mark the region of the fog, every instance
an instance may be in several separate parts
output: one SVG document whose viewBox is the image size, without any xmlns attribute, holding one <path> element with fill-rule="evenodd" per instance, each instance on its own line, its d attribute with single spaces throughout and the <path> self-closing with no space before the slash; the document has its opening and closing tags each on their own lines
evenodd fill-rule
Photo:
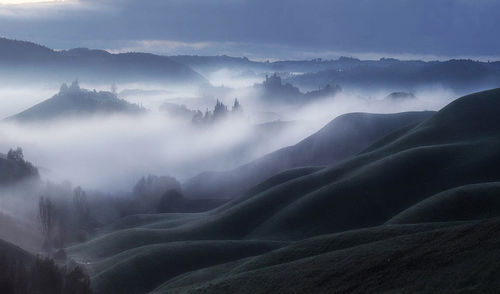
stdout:
<svg viewBox="0 0 500 294">
<path fill-rule="evenodd" d="M 294 144 L 314 133 L 340 114 L 354 112 L 389 113 L 407 111 L 438 110 L 457 97 L 458 93 L 442 88 L 423 88 L 414 92 L 415 99 L 390 99 L 386 97 L 395 89 L 373 91 L 345 90 L 331 97 L 316 98 L 306 103 L 297 103 L 264 96 L 262 91 L 253 85 L 263 82 L 263 77 L 233 70 L 217 70 L 206 75 L 213 87 L 175 87 L 158 84 L 117 84 L 115 88 L 119 98 L 142 106 L 148 111 L 138 114 L 105 114 L 23 123 L 5 119 L 51 97 L 60 90 L 57 84 L 32 84 L 28 87 L 0 86 L 0 138 L 0 154 L 18 146 L 23 147 L 25 159 L 33 163 L 39 170 L 41 181 L 23 182 L 0 189 L 0 238 L 15 243 L 28 250 L 37 252 L 42 246 L 38 215 L 38 201 L 43 194 L 55 200 L 64 218 L 59 221 L 62 228 L 71 230 L 75 226 L 72 214 L 74 187 L 81 186 L 88 192 L 92 218 L 104 225 L 124 215 L 147 212 L 148 207 L 136 210 L 132 189 L 141 177 L 151 175 L 171 175 L 181 183 L 204 171 L 221 171 L 234 168 L 280 148 Z M 230 109 L 236 97 L 243 107 L 243 114 L 201 125 L 193 123 L 190 117 L 176 115 L 160 110 L 162 104 L 184 105 L 190 111 L 212 109 L 218 99 Z M 111 85 L 83 83 L 79 84 L 82 88 L 111 91 Z M 78 236 L 71 235 L 67 242 L 78 240 Z"/>
<path fill-rule="evenodd" d="M 183 91 L 140 85 L 117 85 L 124 94 L 127 89 L 142 89 L 141 96 L 130 91 L 124 96 L 128 101 L 140 104 L 149 109 L 148 113 L 138 116 L 116 115 L 29 124 L 6 122 L 0 123 L 0 151 L 5 152 L 10 148 L 21 146 L 25 152 L 25 158 L 39 167 L 43 178 L 58 182 L 65 181 L 88 188 L 106 191 L 128 191 L 140 177 L 148 174 L 169 175 L 175 176 L 181 181 L 207 170 L 222 170 L 235 167 L 279 148 L 294 144 L 318 130 L 335 117 L 344 113 L 358 112 L 388 113 L 415 110 L 438 110 L 453 99 L 455 94 L 444 89 L 427 89 L 415 93 L 417 98 L 397 101 L 384 98 L 391 91 L 381 91 L 369 95 L 365 93 L 347 92 L 306 104 L 294 105 L 267 103 L 256 97 L 257 93 L 250 87 L 246 77 L 242 80 L 225 78 L 229 81 L 218 80 L 220 84 L 235 86 L 217 98 L 230 105 L 235 96 L 239 98 L 245 111 L 244 119 L 231 119 L 206 127 L 194 126 L 191 121 L 170 116 L 158 111 L 158 106 L 165 101 L 188 105 L 192 109 L 204 109 L 215 103 L 215 95 L 200 96 L 200 90 Z M 9 116 L 54 94 L 55 90 L 48 87 L 26 89 L 2 88 L 0 92 L 2 99 L 2 117 Z M 271 132 L 266 129 L 266 125 L 257 128 L 256 124 L 277 119 L 294 122 Z M 107 89 L 104 85 L 85 85 L 81 87 Z M 226 74 L 214 73 L 220 79 Z M 267 113 L 268 117 L 262 117 L 261 113 Z"/>
</svg>

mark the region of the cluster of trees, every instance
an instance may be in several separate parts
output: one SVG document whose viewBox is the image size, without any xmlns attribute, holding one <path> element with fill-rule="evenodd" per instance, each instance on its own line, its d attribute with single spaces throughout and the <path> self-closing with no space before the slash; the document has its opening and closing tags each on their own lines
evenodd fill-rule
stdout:
<svg viewBox="0 0 500 294">
<path fill-rule="evenodd" d="M 88 275 L 84 273 L 80 267 L 74 266 L 69 266 L 59 267 L 52 259 L 37 257 L 34 262 L 28 262 L 14 256 L 10 256 L 4 253 L 0 253 L 0 293 L 7 294 L 29 294 L 38 293 L 42 294 L 46 293 L 57 294 L 91 294 L 90 279 Z"/>
<path fill-rule="evenodd" d="M 299 88 L 289 83 L 283 83 L 282 79 L 278 74 L 274 73 L 274 74 L 270 76 L 266 75 L 265 81 L 260 85 L 256 85 L 257 88 L 261 88 L 263 91 L 263 95 L 267 98 L 277 99 L 281 99 L 285 100 L 289 102 L 305 102 L 312 99 L 335 95 L 341 91 L 341 87 L 337 85 L 332 86 L 328 84 L 324 87 L 317 90 L 309 91 L 311 92 L 302 93 Z"/>
<path fill-rule="evenodd" d="M 11 184 L 16 182 L 20 180 L 31 178 L 38 178 L 39 174 L 38 169 L 32 164 L 24 159 L 23 150 L 19 146 L 15 149 L 10 149 L 6 155 L 5 159 L 0 159 L 0 184 Z"/>
<path fill-rule="evenodd" d="M 161 176 L 149 175 L 146 177 L 142 177 L 136 184 L 133 189 L 133 200 L 138 204 L 134 206 L 140 208 L 144 212 L 156 213 L 171 212 L 175 212 L 177 208 L 183 199 L 180 183 L 173 177 L 169 176 Z"/>
<path fill-rule="evenodd" d="M 63 83 L 60 88 L 60 94 L 77 93 L 79 93 L 81 90 L 78 79 L 77 79 L 73 81 L 69 87 L 68 86 L 66 83 Z"/>
<path fill-rule="evenodd" d="M 43 237 L 42 250 L 56 259 L 64 260 L 66 256 L 63 248 L 69 245 L 86 241 L 89 237 L 98 227 L 111 222 L 119 218 L 134 214 L 151 213 L 180 212 L 203 211 L 214 207 L 221 203 L 212 201 L 199 202 L 188 199 L 183 196 L 180 183 L 173 177 L 165 176 L 148 175 L 139 179 L 129 194 L 121 195 L 101 194 L 95 191 L 90 196 L 80 187 L 72 188 L 70 183 L 57 184 L 47 183 L 38 202 L 38 211 L 39 227 Z"/>
<path fill-rule="evenodd" d="M 57 197 L 55 201 L 49 196 L 42 196 L 39 198 L 38 211 L 41 232 L 44 238 L 44 242 L 42 248 L 45 252 L 53 253 L 54 249 L 59 249 L 58 253 L 60 258 L 64 258 L 64 252 L 61 257 L 62 248 L 69 244 L 86 241 L 89 234 L 99 225 L 91 216 L 86 193 L 81 187 L 76 187 L 71 193 L 73 197 L 69 198 L 64 196 L 68 194 L 63 187 L 50 185 L 46 190 L 54 194 L 64 194 L 63 197 Z"/>
<path fill-rule="evenodd" d="M 266 80 L 262 83 L 262 87 L 265 91 L 267 95 L 281 97 L 281 96 L 292 97 L 300 96 L 301 94 L 300 90 L 296 87 L 289 83 L 283 84 L 281 77 L 275 73 L 270 76 L 266 75 Z"/>
<path fill-rule="evenodd" d="M 232 109 L 228 111 L 228 107 L 224 104 L 221 101 L 217 100 L 213 111 L 209 111 L 207 107 L 205 113 L 202 113 L 199 109 L 195 114 L 192 119 L 193 123 L 197 125 L 205 125 L 213 123 L 221 120 L 226 118 L 230 116 L 237 117 L 241 117 L 243 113 L 243 109 L 240 103 L 237 98 L 235 98 Z"/>
</svg>

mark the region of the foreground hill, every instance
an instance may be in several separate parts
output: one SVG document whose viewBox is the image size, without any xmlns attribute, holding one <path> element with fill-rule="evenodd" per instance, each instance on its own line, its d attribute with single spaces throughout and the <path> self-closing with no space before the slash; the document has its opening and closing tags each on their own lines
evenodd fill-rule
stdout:
<svg viewBox="0 0 500 294">
<path fill-rule="evenodd" d="M 482 219 L 500 216 L 500 182 L 494 182 L 490 183 L 482 183 L 463 186 L 455 188 L 439 193 L 420 202 L 403 211 L 387 222 L 392 224 L 411 223 L 439 222 L 446 221 L 462 221 Z"/>
<path fill-rule="evenodd" d="M 136 114 L 146 111 L 138 105 L 128 103 L 127 101 L 120 99 L 113 93 L 100 91 L 100 92 L 86 90 L 80 88 L 76 80 L 69 88 L 64 83 L 59 93 L 50 98 L 19 113 L 7 119 L 8 120 L 20 122 L 30 122 L 45 121 L 64 118 L 70 118 L 103 114 Z"/>
<path fill-rule="evenodd" d="M 103 83 L 109 84 L 114 83 L 139 82 L 170 84 L 182 84 L 199 85 L 208 83 L 205 79 L 186 65 L 177 62 L 167 57 L 143 53 L 130 53 L 112 54 L 103 50 L 92 50 L 84 48 L 80 48 L 64 51 L 57 51 L 33 43 L 0 38 L 0 75 L 6 81 L 13 83 L 26 82 L 26 80 L 47 81 L 59 82 L 70 77 L 78 77 L 90 82 Z"/>
<path fill-rule="evenodd" d="M 327 168 L 290 170 L 266 180 L 218 209 L 195 215 L 158 215 L 151 217 L 130 218 L 110 232 L 97 236 L 88 242 L 67 249 L 69 256 L 86 263 L 89 270 L 98 269 L 92 278 L 97 293 L 119 292 L 126 287 L 133 293 L 164 293 L 201 292 L 218 293 L 357 292 L 387 292 L 434 293 L 442 290 L 489 293 L 498 288 L 496 274 L 500 268 L 498 261 L 499 211 L 495 182 L 500 182 L 500 116 L 500 88 L 460 98 L 421 123 L 395 131 L 381 139 L 354 157 Z M 159 269 L 158 265 L 144 266 L 151 260 L 179 246 L 188 251 L 198 245 L 197 254 L 214 256 L 209 268 L 201 256 L 194 264 L 191 253 L 179 256 L 174 263 L 161 263 L 161 270 L 164 274 L 154 275 Z M 213 247 L 226 246 L 231 253 L 236 240 L 248 242 L 262 241 L 257 247 L 262 252 L 250 251 L 244 256 L 210 254 Z M 483 188 L 472 186 L 466 189 L 470 194 L 464 196 L 449 189 L 483 183 Z M 176 278 L 171 274 L 179 264 L 188 264 L 190 269 L 175 271 Z M 131 269 L 133 264 L 141 265 L 141 276 Z M 462 201 L 474 204 L 472 209 L 463 208 Z M 203 246 L 207 240 L 218 241 L 209 246 Z M 457 213 L 453 207 L 462 207 Z"/>
<path fill-rule="evenodd" d="M 190 179 L 183 184 L 183 191 L 188 197 L 197 198 L 231 198 L 271 176 L 288 169 L 306 166 L 322 166 L 331 165 L 354 155 L 367 147 L 381 137 L 397 129 L 417 123 L 431 116 L 433 112 L 412 112 L 388 114 L 353 113 L 340 116 L 333 120 L 320 130 L 295 145 L 283 148 L 230 171 L 220 172 L 205 172 Z"/>
<path fill-rule="evenodd" d="M 188 273 L 166 283 L 150 293 L 331 293 L 495 293 L 500 286 L 499 280 L 495 278 L 499 268 L 500 249 L 497 245 L 500 240 L 500 219 L 452 225 L 441 228 L 420 227 L 421 232 L 414 228 L 401 226 L 355 231 L 306 240 L 285 248 L 254 258 Z M 366 239 L 360 242 L 352 240 L 352 237 Z M 390 234 L 385 232 L 392 230 Z"/>
</svg>

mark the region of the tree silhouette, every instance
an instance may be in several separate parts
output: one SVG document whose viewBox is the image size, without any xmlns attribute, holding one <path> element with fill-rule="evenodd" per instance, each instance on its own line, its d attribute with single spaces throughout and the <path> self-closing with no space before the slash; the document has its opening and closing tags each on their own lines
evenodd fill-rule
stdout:
<svg viewBox="0 0 500 294">
<path fill-rule="evenodd" d="M 22 148 L 21 147 L 17 147 L 15 150 L 11 149 L 9 150 L 7 154 L 7 158 L 8 160 L 12 160 L 18 162 L 22 162 L 24 161 L 24 157 Z"/>
<path fill-rule="evenodd" d="M 47 251 L 51 251 L 53 244 L 53 240 L 52 240 L 55 221 L 55 208 L 50 198 L 48 197 L 41 196 L 39 200 L 39 216 L 41 232 L 44 237 L 44 242 L 43 249 Z"/>
</svg>

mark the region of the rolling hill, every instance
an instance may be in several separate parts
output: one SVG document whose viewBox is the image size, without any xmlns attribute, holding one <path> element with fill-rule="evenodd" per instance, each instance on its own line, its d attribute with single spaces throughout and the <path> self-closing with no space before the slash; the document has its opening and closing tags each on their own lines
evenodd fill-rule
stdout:
<svg viewBox="0 0 500 294">
<path fill-rule="evenodd" d="M 35 122 L 48 121 L 58 119 L 80 117 L 107 114 L 139 114 L 146 110 L 135 104 L 131 104 L 124 100 L 120 99 L 114 94 L 110 92 L 100 91 L 101 92 L 91 91 L 80 88 L 76 80 L 70 87 L 63 84 L 59 93 L 50 98 L 19 113 L 6 119 L 7 121 L 26 122 Z"/>
<path fill-rule="evenodd" d="M 344 89 L 350 90 L 354 89 L 377 90 L 387 91 L 388 89 L 410 91 L 429 86 L 441 86 L 454 89 L 461 92 L 468 92 L 486 88 L 499 87 L 500 67 L 500 62 L 485 62 L 470 60 L 427 61 L 415 60 L 399 60 L 392 58 L 382 58 L 378 60 L 362 60 L 345 56 L 334 60 L 319 59 L 305 60 L 288 60 L 269 62 L 261 62 L 240 58 L 225 56 L 172 56 L 171 58 L 179 62 L 183 63 L 208 76 L 212 73 L 223 70 L 230 70 L 243 76 L 251 78 L 260 77 L 264 79 L 265 74 L 278 73 L 283 76 L 285 82 L 299 87 L 303 90 L 312 90 L 324 87 L 328 85 L 339 85 Z"/>
<path fill-rule="evenodd" d="M 412 91 L 427 86 L 439 86 L 456 90 L 460 92 L 464 92 L 499 86 L 500 67 L 498 62 L 482 62 L 470 60 L 455 60 L 422 62 L 424 61 L 401 61 L 394 59 L 383 59 L 376 61 L 367 61 L 353 60 L 343 65 L 339 64 L 331 68 L 290 77 L 287 81 L 295 85 L 305 88 L 316 88 L 327 84 L 336 83 L 347 89 L 364 89 L 368 90 L 399 89 L 406 91 Z"/>
<path fill-rule="evenodd" d="M 500 216 L 500 183 L 495 182 L 485 183 L 473 184 L 450 189 L 432 196 L 416 204 L 401 212 L 386 223 L 390 224 L 419 223 L 441 222 L 448 221 L 464 221 L 498 217 Z"/>
<path fill-rule="evenodd" d="M 291 168 L 307 166 L 324 166 L 333 164 L 353 156 L 367 147 L 379 138 L 399 128 L 417 123 L 431 116 L 434 112 L 406 112 L 408 113 L 386 114 L 352 113 L 340 116 L 330 122 L 320 130 L 295 145 L 283 148 L 230 171 L 220 172 L 204 172 L 183 183 L 183 190 L 186 196 L 193 198 L 233 198 L 247 189 L 273 175 Z"/>
<path fill-rule="evenodd" d="M 57 51 L 34 43 L 0 38 L 0 76 L 9 83 L 24 83 L 31 81 L 59 82 L 68 78 L 80 78 L 93 83 L 105 84 L 135 82 L 159 83 L 173 85 L 173 84 L 206 85 L 207 80 L 190 68 L 167 57 L 143 53 L 126 53 L 112 54 L 103 50 L 93 50 L 85 48 L 78 48 L 69 50 Z"/>
<path fill-rule="evenodd" d="M 115 292 L 126 287 L 133 293 L 224 293 L 355 292 L 432 293 L 444 288 L 452 292 L 473 292 L 490 293 L 499 287 L 496 277 L 498 270 L 500 219 L 495 217 L 500 209 L 496 192 L 500 174 L 498 167 L 500 163 L 500 88 L 465 96 L 453 102 L 421 123 L 388 134 L 352 158 L 326 168 L 289 170 L 272 177 L 221 207 L 201 214 L 161 215 L 131 219 L 112 230 L 97 236 L 88 242 L 67 249 L 70 256 L 87 264 L 90 271 L 97 269 L 92 277 L 96 293 Z M 145 266 L 144 273 L 155 273 L 156 265 L 147 266 L 148 262 L 172 251 L 179 243 L 184 250 L 197 247 L 197 254 L 213 256 L 209 266 L 202 257 L 193 262 L 192 254 L 179 255 L 175 263 L 162 262 L 161 269 L 165 274 L 138 275 L 131 265 Z M 212 246 L 204 246 L 207 241 L 232 250 L 235 241 L 252 242 L 258 241 L 279 246 L 260 247 L 261 252 L 238 257 L 211 254 Z M 180 264 L 188 264 L 189 268 L 173 272 Z M 478 209 L 466 209 L 464 202 Z"/>
<path fill-rule="evenodd" d="M 498 261 L 500 251 L 497 245 L 499 241 L 500 219 L 494 219 L 442 227 L 425 227 L 411 228 L 400 226 L 349 232 L 302 241 L 290 246 L 258 257 L 196 271 L 182 275 L 162 285 L 150 293 L 312 293 L 434 293 L 438 292 L 455 293 L 495 293 L 500 285 L 495 277 L 499 268 Z M 362 237 L 367 234 L 374 236 L 362 242 L 350 242 L 349 236 Z M 382 234 L 384 230 L 394 232 Z"/>
</svg>

